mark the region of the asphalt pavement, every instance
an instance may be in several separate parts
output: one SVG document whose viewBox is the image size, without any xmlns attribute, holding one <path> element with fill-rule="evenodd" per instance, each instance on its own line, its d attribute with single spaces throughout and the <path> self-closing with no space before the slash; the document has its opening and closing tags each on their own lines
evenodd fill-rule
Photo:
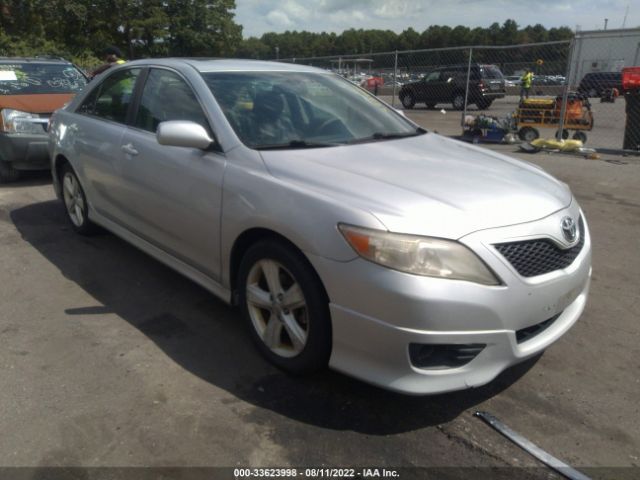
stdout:
<svg viewBox="0 0 640 480">
<path fill-rule="evenodd" d="M 87 478 L 92 467 L 161 466 L 188 467 L 345 466 L 405 467 L 402 478 L 425 478 L 425 471 L 416 467 L 460 467 L 444 471 L 439 478 L 522 477 L 549 478 L 548 470 L 473 416 L 475 410 L 488 411 L 544 449 L 596 478 L 637 478 L 640 474 L 640 326 L 638 322 L 640 271 L 640 159 L 634 157 L 604 157 L 596 161 L 568 155 L 516 154 L 514 146 L 495 146 L 496 150 L 534 162 L 570 185 L 586 213 L 593 239 L 593 283 L 588 307 L 579 322 L 542 356 L 513 368 L 484 388 L 430 397 L 407 397 L 390 393 L 330 371 L 305 378 L 288 376 L 266 363 L 253 348 L 238 311 L 227 306 L 201 288 L 108 232 L 87 238 L 73 234 L 46 174 L 31 175 L 17 184 L 0 186 L 0 446 L 0 467 L 74 466 Z"/>
</svg>

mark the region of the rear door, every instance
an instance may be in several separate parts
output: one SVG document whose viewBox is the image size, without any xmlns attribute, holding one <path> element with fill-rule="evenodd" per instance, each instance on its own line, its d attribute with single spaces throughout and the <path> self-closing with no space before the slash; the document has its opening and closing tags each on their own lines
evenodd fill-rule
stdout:
<svg viewBox="0 0 640 480">
<path fill-rule="evenodd" d="M 119 161 L 122 155 L 120 147 L 133 96 L 134 87 L 141 70 L 140 68 L 131 68 L 114 72 L 92 90 L 76 110 L 73 121 L 67 128 L 75 130 L 73 136 L 77 162 L 73 165 L 79 175 L 92 207 L 100 214 L 114 221 L 122 207 L 119 191 Z"/>
<path fill-rule="evenodd" d="M 153 244 L 216 280 L 220 278 L 220 261 L 219 238 L 223 176 L 226 160 L 223 153 L 215 150 L 207 151 L 190 148 L 164 146 L 157 143 L 156 132 L 159 122 L 174 120 L 189 120 L 201 125 L 212 135 L 212 129 L 201 103 L 188 81 L 176 71 L 165 68 L 150 68 L 141 92 L 139 103 L 130 125 L 124 132 L 120 145 L 122 153 L 119 168 L 122 182 L 121 201 L 127 207 L 122 210 L 122 218 L 128 229 Z"/>
</svg>

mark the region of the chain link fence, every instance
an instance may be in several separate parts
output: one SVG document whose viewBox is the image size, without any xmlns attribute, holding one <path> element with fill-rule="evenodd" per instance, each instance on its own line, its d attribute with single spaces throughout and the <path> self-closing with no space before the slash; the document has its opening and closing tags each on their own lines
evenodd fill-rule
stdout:
<svg viewBox="0 0 640 480">
<path fill-rule="evenodd" d="M 469 134 L 488 141 L 500 141 L 508 131 L 526 142 L 539 138 L 575 138 L 592 147 L 619 150 L 623 148 L 626 118 L 620 69 L 640 63 L 640 28 L 604 35 L 600 32 L 578 32 L 574 40 L 509 46 L 477 46 L 308 58 L 290 58 L 282 61 L 314 66 L 336 72 L 350 81 L 367 89 L 394 107 L 405 111 L 408 116 L 418 123 L 446 135 Z M 630 127 L 640 129 L 640 124 Z"/>
</svg>

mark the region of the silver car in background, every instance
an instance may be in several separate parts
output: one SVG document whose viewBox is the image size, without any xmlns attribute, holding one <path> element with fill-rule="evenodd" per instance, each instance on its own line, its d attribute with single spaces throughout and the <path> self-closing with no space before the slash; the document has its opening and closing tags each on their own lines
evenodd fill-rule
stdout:
<svg viewBox="0 0 640 480">
<path fill-rule="evenodd" d="M 591 244 L 586 219 L 568 187 L 535 166 L 425 131 L 378 99 L 335 74 L 309 67 L 256 61 L 167 59 L 137 61 L 111 68 L 51 119 L 50 149 L 55 190 L 63 202 L 74 230 L 87 235 L 99 224 L 198 283 L 229 303 L 239 306 L 259 350 L 279 368 L 298 373 L 329 367 L 386 388 L 414 395 L 450 391 L 486 384 L 508 367 L 541 352 L 568 331 L 585 308 L 591 273 Z"/>
</svg>

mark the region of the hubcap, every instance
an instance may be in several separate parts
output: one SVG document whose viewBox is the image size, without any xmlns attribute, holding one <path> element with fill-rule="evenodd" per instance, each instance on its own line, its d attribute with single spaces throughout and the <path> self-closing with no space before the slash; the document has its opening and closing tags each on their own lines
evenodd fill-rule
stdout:
<svg viewBox="0 0 640 480">
<path fill-rule="evenodd" d="M 302 352 L 307 341 L 309 329 L 308 310 L 302 290 L 291 273 L 278 262 L 268 259 L 264 259 L 255 263 L 249 273 L 246 285 L 246 301 L 248 310 L 253 326 L 261 339 L 268 348 L 277 355 L 288 358 L 294 357 Z"/>
<path fill-rule="evenodd" d="M 63 197 L 68 214 L 71 220 L 76 227 L 81 227 L 84 222 L 84 199 L 78 182 L 74 175 L 70 173 L 65 173 L 63 180 Z"/>
</svg>

